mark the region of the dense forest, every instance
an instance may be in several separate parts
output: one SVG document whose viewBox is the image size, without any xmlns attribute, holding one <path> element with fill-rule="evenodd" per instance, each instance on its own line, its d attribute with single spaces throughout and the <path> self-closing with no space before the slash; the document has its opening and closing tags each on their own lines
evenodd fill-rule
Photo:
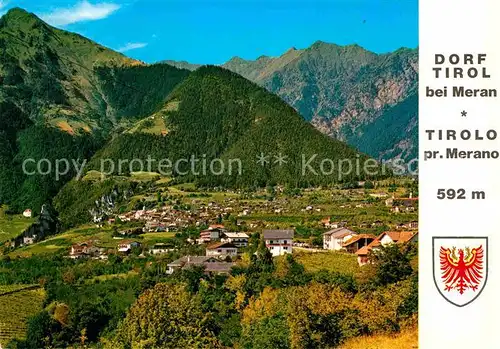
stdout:
<svg viewBox="0 0 500 349">
<path fill-rule="evenodd" d="M 0 155 L 0 162 L 5 165 L 0 170 L 0 202 L 6 204 L 15 212 L 30 208 L 36 212 L 40 212 L 42 205 L 50 201 L 68 181 L 76 175 L 76 168 L 71 165 L 66 173 L 59 175 L 55 173 L 54 168 L 57 159 L 67 159 L 82 163 L 86 159 L 90 158 L 95 151 L 102 145 L 103 140 L 95 135 L 82 135 L 74 136 L 53 128 L 34 125 L 16 133 L 16 142 L 8 141 L 8 137 L 5 132 L 3 138 L 0 130 L 0 143 L 3 142 L 6 146 Z"/>
<path fill-rule="evenodd" d="M 115 67 L 103 66 L 96 68 L 96 73 L 102 87 L 102 93 L 106 96 L 107 108 L 112 109 L 114 114 L 117 119 L 126 118 L 136 119 L 142 117 L 146 117 L 158 110 L 162 108 L 168 95 L 173 89 L 178 84 L 182 81 L 189 75 L 189 71 L 178 69 L 166 64 L 155 64 L 151 65 L 139 65 L 128 67 Z"/>
</svg>

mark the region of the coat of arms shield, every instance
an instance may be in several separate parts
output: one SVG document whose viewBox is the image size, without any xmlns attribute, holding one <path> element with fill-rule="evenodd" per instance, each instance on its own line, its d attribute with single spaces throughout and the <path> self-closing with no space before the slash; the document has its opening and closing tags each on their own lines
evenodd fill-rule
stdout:
<svg viewBox="0 0 500 349">
<path fill-rule="evenodd" d="M 456 306 L 463 307 L 471 303 L 478 298 L 486 285 L 488 266 L 488 237 L 433 237 L 433 271 L 435 284 L 439 292 L 447 301 Z"/>
</svg>

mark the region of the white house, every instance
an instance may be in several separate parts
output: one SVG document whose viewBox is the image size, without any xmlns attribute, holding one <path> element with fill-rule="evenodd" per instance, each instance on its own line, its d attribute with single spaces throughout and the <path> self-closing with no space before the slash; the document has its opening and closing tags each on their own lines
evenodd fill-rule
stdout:
<svg viewBox="0 0 500 349">
<path fill-rule="evenodd" d="M 207 246 L 206 251 L 206 256 L 210 256 L 214 257 L 221 256 L 236 256 L 238 251 L 237 246 L 231 243 L 227 242 L 220 242 Z"/>
<path fill-rule="evenodd" d="M 342 228 L 337 228 L 329 231 L 323 234 L 323 248 L 329 250 L 333 250 L 337 251 L 341 250 L 346 242 L 357 234 L 357 233 L 346 228 L 340 227 Z"/>
<path fill-rule="evenodd" d="M 32 216 L 32 211 L 31 209 L 27 209 L 23 212 L 23 216 L 27 218 L 31 218 Z"/>
<path fill-rule="evenodd" d="M 124 240 L 126 241 L 122 241 L 118 246 L 118 251 L 121 252 L 127 253 L 131 251 L 133 249 L 131 248 L 139 247 L 141 244 L 139 242 L 131 240 Z"/>
<path fill-rule="evenodd" d="M 238 247 L 245 247 L 249 244 L 248 243 L 249 236 L 245 233 L 231 232 L 226 232 L 228 233 L 224 233 L 224 237 L 221 240 L 221 242 L 227 242 L 232 243 Z"/>
<path fill-rule="evenodd" d="M 171 245 L 162 243 L 156 243 L 155 245 L 149 248 L 149 253 L 152 254 L 164 254 L 175 250 Z"/>
<path fill-rule="evenodd" d="M 383 247 L 394 243 L 403 243 L 412 240 L 417 236 L 415 232 L 407 231 L 386 231 L 388 232 L 384 232 L 377 237 L 377 239 Z"/>
<path fill-rule="evenodd" d="M 266 246 L 273 256 L 277 256 L 282 255 L 288 253 L 292 253 L 293 240 L 294 236 L 294 230 L 264 230 L 263 235 L 265 242 Z"/>
<path fill-rule="evenodd" d="M 37 235 L 33 235 L 31 236 L 24 236 L 23 239 L 23 244 L 25 245 L 29 245 L 34 243 L 36 239 Z"/>
<path fill-rule="evenodd" d="M 208 243 L 211 241 L 213 241 L 219 239 L 221 234 L 220 230 L 216 229 L 212 230 L 204 230 L 200 232 L 200 243 Z"/>
</svg>

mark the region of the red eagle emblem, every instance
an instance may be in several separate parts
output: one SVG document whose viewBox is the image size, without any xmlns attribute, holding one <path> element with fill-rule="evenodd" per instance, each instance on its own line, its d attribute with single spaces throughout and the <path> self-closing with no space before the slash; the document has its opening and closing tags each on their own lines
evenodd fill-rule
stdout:
<svg viewBox="0 0 500 349">
<path fill-rule="evenodd" d="M 454 246 L 452 249 L 441 247 L 440 250 L 440 268 L 442 273 L 441 277 L 445 286 L 444 290 L 446 291 L 457 290 L 461 295 L 468 289 L 476 291 L 483 277 L 483 265 L 484 253 L 482 245 L 476 248 L 472 248 L 467 247 L 463 249 L 456 249 Z"/>
</svg>

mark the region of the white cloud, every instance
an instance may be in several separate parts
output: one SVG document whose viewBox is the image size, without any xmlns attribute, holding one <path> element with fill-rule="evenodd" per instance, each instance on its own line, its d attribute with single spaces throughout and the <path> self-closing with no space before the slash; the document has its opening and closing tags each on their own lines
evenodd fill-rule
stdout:
<svg viewBox="0 0 500 349">
<path fill-rule="evenodd" d="M 142 48 L 147 46 L 149 44 L 145 43 L 128 43 L 125 45 L 117 49 L 118 52 L 124 52 L 128 51 Z"/>
<path fill-rule="evenodd" d="M 52 25 L 57 26 L 63 26 L 74 23 L 88 21 L 92 21 L 106 18 L 119 9 L 120 5 L 112 3 L 104 3 L 92 4 L 85 0 L 78 3 L 71 8 L 59 8 L 47 14 L 41 15 L 42 19 Z"/>
</svg>

